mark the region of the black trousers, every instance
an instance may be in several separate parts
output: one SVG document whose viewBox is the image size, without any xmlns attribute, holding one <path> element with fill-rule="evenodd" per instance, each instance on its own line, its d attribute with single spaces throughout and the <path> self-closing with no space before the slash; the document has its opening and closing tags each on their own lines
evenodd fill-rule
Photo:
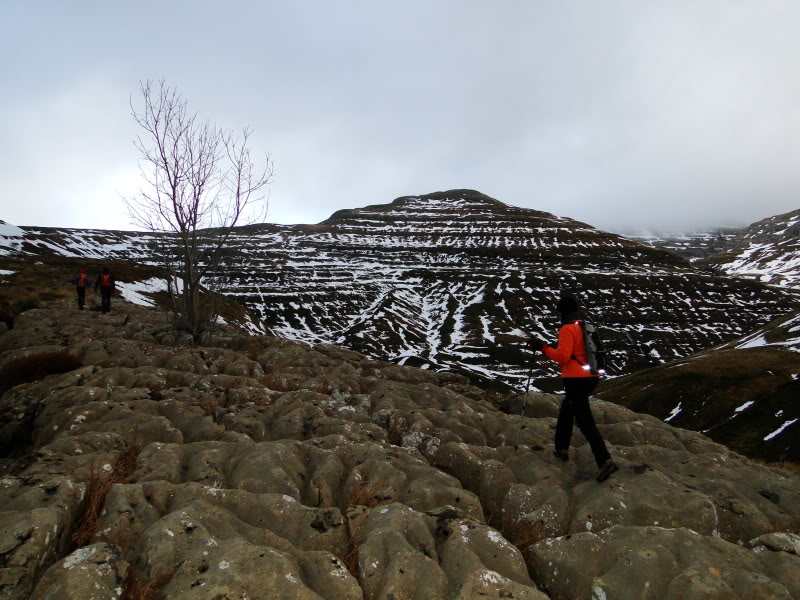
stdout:
<svg viewBox="0 0 800 600">
<path fill-rule="evenodd" d="M 589 444 L 593 453 L 598 466 L 601 466 L 611 457 L 595 422 L 589 406 L 589 397 L 599 383 L 599 377 L 584 377 L 582 378 L 562 378 L 566 394 L 561 404 L 556 426 L 555 445 L 555 450 L 565 450 L 569 448 L 572 434 L 573 420 Z"/>
<path fill-rule="evenodd" d="M 79 309 L 83 309 L 85 303 L 86 287 L 76 287 L 77 293 L 77 300 Z"/>
<path fill-rule="evenodd" d="M 111 298 L 112 292 L 111 288 L 101 287 L 100 286 L 101 298 L 101 312 L 105 313 L 110 311 L 111 303 Z"/>
</svg>

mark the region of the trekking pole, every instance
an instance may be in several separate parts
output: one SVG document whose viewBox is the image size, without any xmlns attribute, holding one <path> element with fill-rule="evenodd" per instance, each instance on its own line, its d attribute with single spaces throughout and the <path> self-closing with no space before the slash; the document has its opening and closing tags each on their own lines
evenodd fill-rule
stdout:
<svg viewBox="0 0 800 600">
<path fill-rule="evenodd" d="M 526 384 L 522 407 L 520 417 L 521 417 L 515 444 L 514 447 L 514 451 L 516 452 L 518 448 L 519 442 L 521 435 L 521 431 L 523 424 L 524 414 L 525 410 L 532 377 L 532 373 L 534 364 L 534 360 L 535 354 L 531 356 L 530 364 Z"/>
</svg>

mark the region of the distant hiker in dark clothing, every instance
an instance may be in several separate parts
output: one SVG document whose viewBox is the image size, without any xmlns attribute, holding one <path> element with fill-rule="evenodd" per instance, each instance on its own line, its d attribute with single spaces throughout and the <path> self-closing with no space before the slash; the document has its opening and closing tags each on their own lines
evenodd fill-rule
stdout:
<svg viewBox="0 0 800 600">
<path fill-rule="evenodd" d="M 91 280 L 87 278 L 87 273 L 85 269 L 80 269 L 78 275 L 70 281 L 71 283 L 76 286 L 77 298 L 78 306 L 80 310 L 84 310 L 85 300 L 86 288 L 91 286 Z"/>
<path fill-rule="evenodd" d="M 556 308 L 561 316 L 562 325 L 559 331 L 558 348 L 552 348 L 539 339 L 531 339 L 530 346 L 535 350 L 541 350 L 547 357 L 560 365 L 565 394 L 561 404 L 557 421 L 553 454 L 562 461 L 569 461 L 569 449 L 574 421 L 589 444 L 599 469 L 596 481 L 601 482 L 619 468 L 612 460 L 590 410 L 589 397 L 599 383 L 599 376 L 591 372 L 586 365 L 587 359 L 578 301 L 574 295 L 561 297 Z"/>
<path fill-rule="evenodd" d="M 106 267 L 96 280 L 95 285 L 95 291 L 100 290 L 101 298 L 101 311 L 105 313 L 109 312 L 111 307 L 111 296 L 115 288 L 115 281 L 108 268 Z"/>
</svg>

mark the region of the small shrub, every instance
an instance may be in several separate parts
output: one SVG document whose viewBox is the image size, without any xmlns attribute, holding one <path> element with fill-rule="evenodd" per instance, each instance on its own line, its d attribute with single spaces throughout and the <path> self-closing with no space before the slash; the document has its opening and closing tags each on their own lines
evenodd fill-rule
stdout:
<svg viewBox="0 0 800 600">
<path fill-rule="evenodd" d="M 81 359 L 67 352 L 44 352 L 21 357 L 5 363 L 0 369 L 0 391 L 20 384 L 39 380 L 49 375 L 68 372 L 83 366 Z"/>
</svg>

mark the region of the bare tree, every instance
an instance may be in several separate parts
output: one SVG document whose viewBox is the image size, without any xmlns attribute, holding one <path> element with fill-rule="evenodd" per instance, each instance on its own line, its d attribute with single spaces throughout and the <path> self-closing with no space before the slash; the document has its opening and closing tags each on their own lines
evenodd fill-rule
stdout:
<svg viewBox="0 0 800 600">
<path fill-rule="evenodd" d="M 202 280 L 218 267 L 224 249 L 234 227 L 253 223 L 265 217 L 267 204 L 263 192 L 273 177 L 273 163 L 267 153 L 263 168 L 257 168 L 248 145 L 252 131 L 246 127 L 238 136 L 207 121 L 200 120 L 176 89 L 162 80 L 156 86 L 149 81 L 140 84 L 143 107 L 139 111 L 131 98 L 132 117 L 144 132 L 133 141 L 140 154 L 139 167 L 145 183 L 139 195 L 125 200 L 132 223 L 149 231 L 166 235 L 159 242 L 165 263 L 172 278 L 171 295 L 175 284 L 182 282 L 183 288 L 177 298 L 177 324 L 197 337 L 203 333 L 213 318 L 201 299 Z"/>
</svg>

